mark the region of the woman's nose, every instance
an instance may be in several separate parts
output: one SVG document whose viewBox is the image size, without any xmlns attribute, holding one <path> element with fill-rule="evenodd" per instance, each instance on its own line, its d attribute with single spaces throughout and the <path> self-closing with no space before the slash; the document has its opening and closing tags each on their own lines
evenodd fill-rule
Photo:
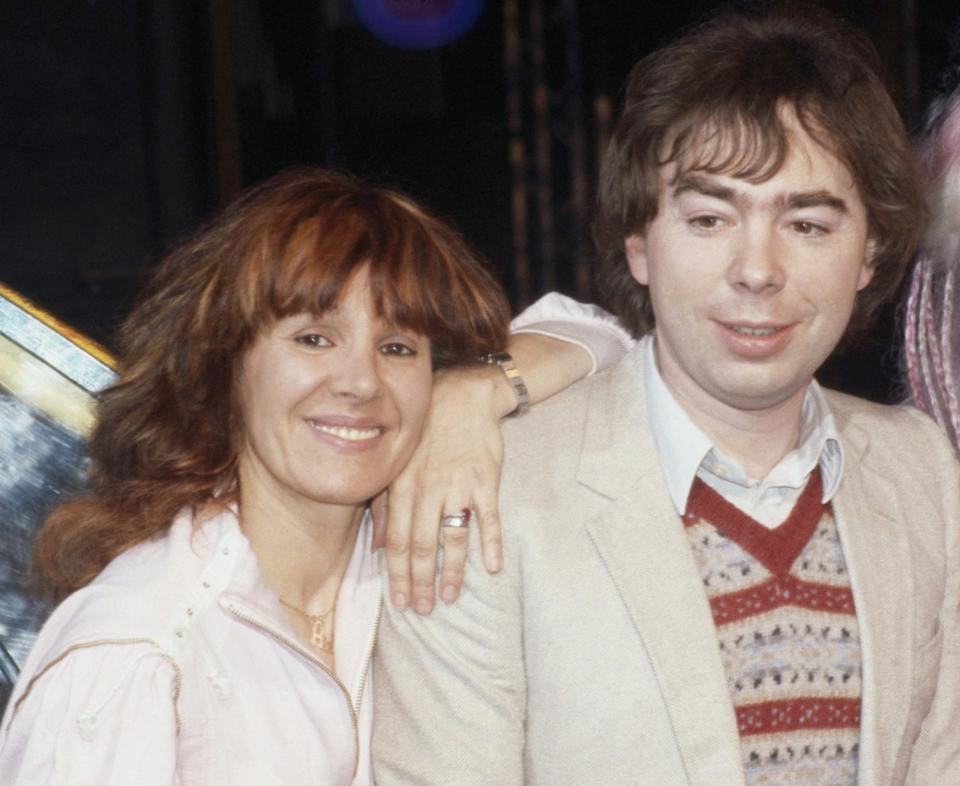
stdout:
<svg viewBox="0 0 960 786">
<path fill-rule="evenodd" d="M 380 361 L 381 357 L 376 348 L 356 348 L 348 353 L 343 363 L 334 376 L 332 383 L 332 389 L 335 395 L 354 399 L 358 401 L 365 401 L 376 397 L 381 390 Z"/>
</svg>

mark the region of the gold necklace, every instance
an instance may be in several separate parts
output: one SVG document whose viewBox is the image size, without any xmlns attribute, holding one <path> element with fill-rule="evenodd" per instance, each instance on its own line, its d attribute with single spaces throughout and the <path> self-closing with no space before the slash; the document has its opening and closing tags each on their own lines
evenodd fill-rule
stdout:
<svg viewBox="0 0 960 786">
<path fill-rule="evenodd" d="M 334 650 L 334 638 L 335 632 L 331 630 L 329 636 L 326 635 L 328 618 L 336 607 L 336 599 L 328 610 L 318 615 L 312 615 L 279 597 L 281 604 L 287 608 L 304 617 L 309 621 L 312 627 L 310 640 L 313 646 L 318 649 L 332 654 Z"/>
</svg>

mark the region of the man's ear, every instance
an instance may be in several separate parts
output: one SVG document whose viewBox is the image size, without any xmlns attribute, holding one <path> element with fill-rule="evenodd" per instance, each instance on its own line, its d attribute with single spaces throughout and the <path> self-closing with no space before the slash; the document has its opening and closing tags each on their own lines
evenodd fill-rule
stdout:
<svg viewBox="0 0 960 786">
<path fill-rule="evenodd" d="M 868 238 L 865 249 L 863 266 L 861 267 L 857 284 L 857 292 L 861 291 L 868 286 L 875 272 L 876 266 L 877 243 L 874 238 Z"/>
<path fill-rule="evenodd" d="M 625 255 L 627 259 L 629 268 L 634 279 L 639 283 L 646 286 L 649 285 L 649 281 L 648 264 L 646 248 L 646 241 L 644 236 L 637 234 L 632 234 L 627 237 L 624 242 Z"/>
</svg>

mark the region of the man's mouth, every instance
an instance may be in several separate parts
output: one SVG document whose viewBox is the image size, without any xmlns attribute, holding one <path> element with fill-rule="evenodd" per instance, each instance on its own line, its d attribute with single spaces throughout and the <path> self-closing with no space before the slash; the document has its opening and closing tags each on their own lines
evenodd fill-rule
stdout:
<svg viewBox="0 0 960 786">
<path fill-rule="evenodd" d="M 726 325 L 729 329 L 741 335 L 753 337 L 763 337 L 770 336 L 783 329 L 780 327 L 753 327 L 737 325 Z"/>
</svg>

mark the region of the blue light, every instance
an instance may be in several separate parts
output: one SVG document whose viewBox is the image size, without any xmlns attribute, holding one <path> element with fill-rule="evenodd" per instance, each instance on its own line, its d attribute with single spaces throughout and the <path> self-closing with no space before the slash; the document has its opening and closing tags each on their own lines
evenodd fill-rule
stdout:
<svg viewBox="0 0 960 786">
<path fill-rule="evenodd" d="M 443 46 L 462 36 L 473 26 L 484 4 L 484 0 L 353 0 L 354 9 L 365 27 L 379 39 L 396 47 L 407 49 L 427 49 Z"/>
</svg>

